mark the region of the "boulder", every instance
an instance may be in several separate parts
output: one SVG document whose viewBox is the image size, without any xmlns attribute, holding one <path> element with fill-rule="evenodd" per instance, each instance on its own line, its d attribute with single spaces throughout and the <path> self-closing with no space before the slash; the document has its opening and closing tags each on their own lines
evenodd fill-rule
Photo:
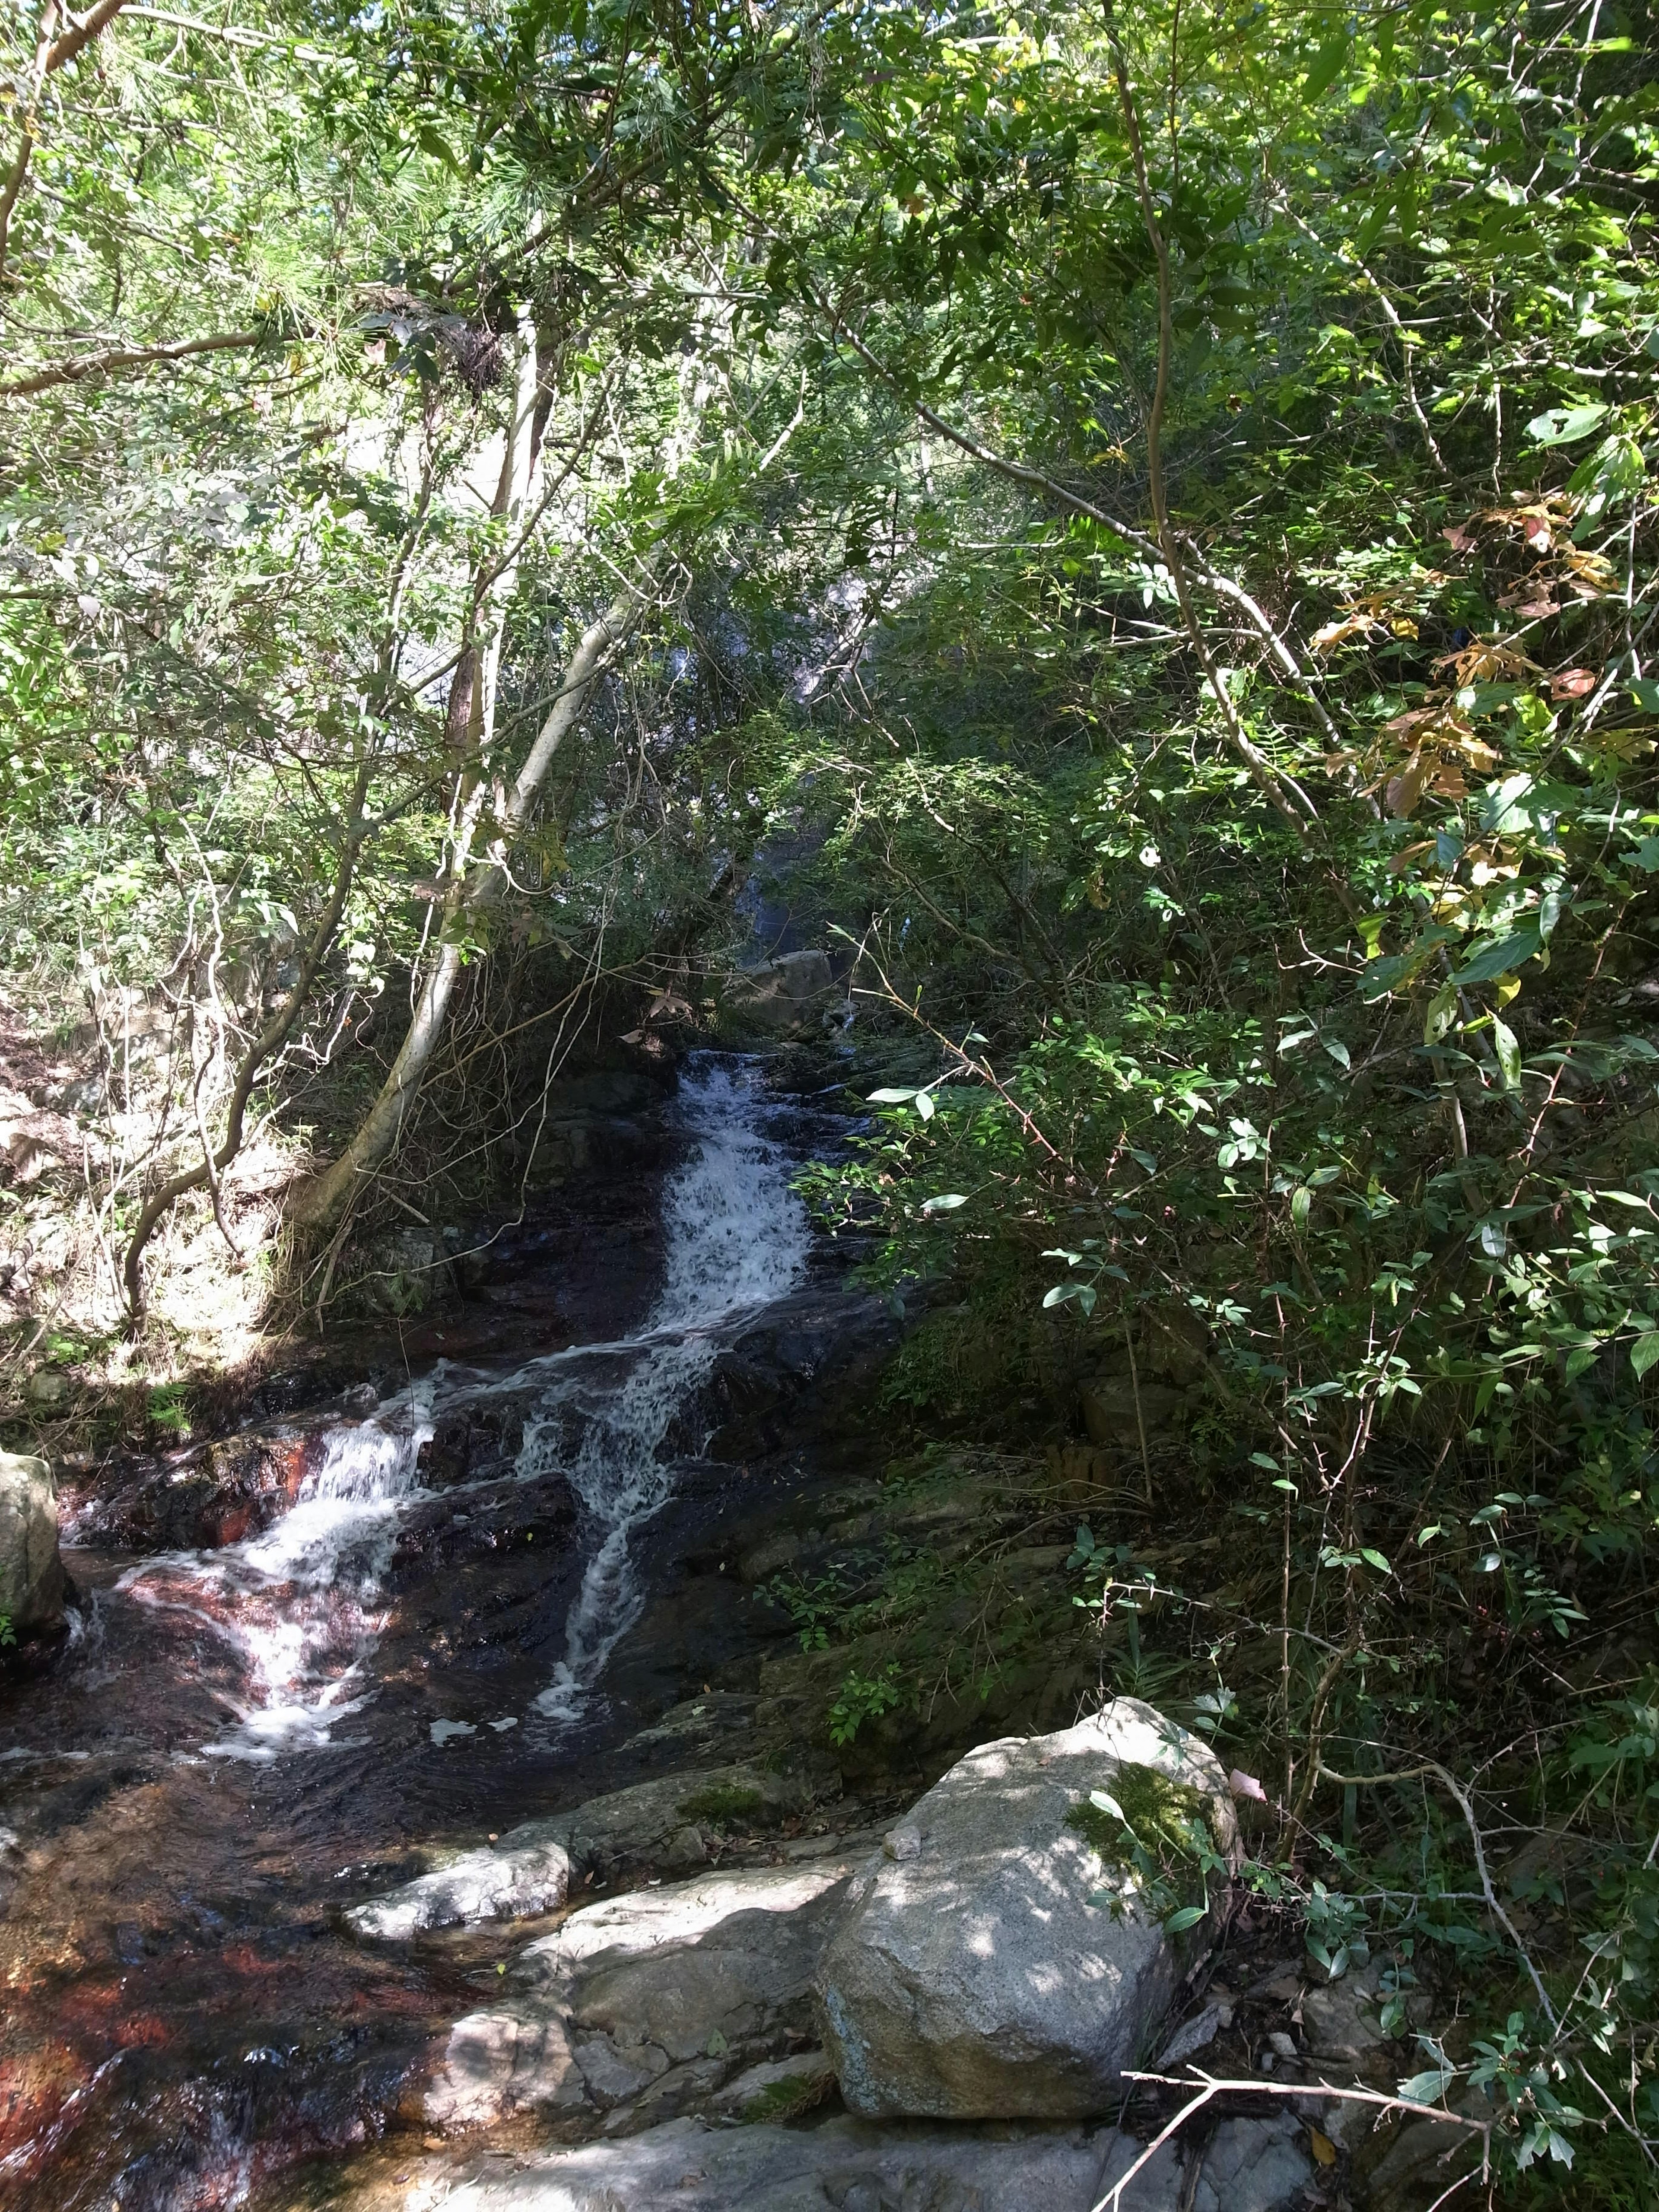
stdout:
<svg viewBox="0 0 1659 2212">
<path fill-rule="evenodd" d="M 349 1910 L 344 1917 L 359 1936 L 380 1940 L 406 1940 L 424 1930 L 505 1917 L 526 1917 L 555 1909 L 563 1902 L 569 1887 L 570 1858 L 561 1844 L 551 1841 L 531 1849 L 474 1850 L 384 1897 Z"/>
<path fill-rule="evenodd" d="M 1221 1877 L 1209 1878 L 1210 1914 L 1173 1938 L 1133 1866 L 1121 1862 L 1122 1825 L 1091 1805 L 1091 1792 L 1109 1792 L 1146 1839 L 1179 1837 L 1183 1823 L 1201 1820 L 1219 1856 L 1236 1864 L 1238 1833 L 1224 1776 L 1212 1750 L 1138 1700 L 1121 1698 L 1090 1720 L 1052 1735 L 986 1743 L 961 1759 L 919 1802 L 856 1876 L 815 1979 L 823 2038 L 849 2108 L 870 2117 L 1082 2118 L 1107 2113 L 1121 2100 L 1122 2072 L 1147 2058 L 1184 1978 L 1205 1951 L 1219 1917 Z M 1184 1903 L 1202 1899 L 1199 1863 L 1160 1840 L 1170 1884 Z"/>
<path fill-rule="evenodd" d="M 829 957 L 820 950 L 811 949 L 785 954 L 756 967 L 738 971 L 727 979 L 722 995 L 726 1018 L 741 1028 L 782 1036 L 816 1027 L 830 1004 L 836 984 Z"/>
<path fill-rule="evenodd" d="M 348 1910 L 344 1917 L 359 1935 L 379 1940 L 405 1940 L 428 1929 L 551 1911 L 565 1899 L 573 1868 L 608 1880 L 628 1864 L 694 1865 L 708 1855 L 708 1832 L 726 1828 L 774 1828 L 840 1792 L 840 1774 L 825 1762 L 784 1773 L 742 1763 L 671 1776 L 636 1785 L 549 1818 L 523 1824 L 502 1835 L 495 1845 L 469 1851 L 383 1897 Z"/>
<path fill-rule="evenodd" d="M 457 2021 L 425 2103 L 428 2119 L 444 2126 L 488 2124 L 519 2111 L 542 2107 L 578 2119 L 628 2097 L 623 2082 L 636 2077 L 640 2117 L 661 2120 L 684 2104 L 706 2101 L 728 2077 L 781 2056 L 789 2044 L 810 2039 L 811 1974 L 851 1868 L 851 1860 L 828 1854 L 815 1865 L 715 1871 L 692 1881 L 634 1892 L 584 1907 L 520 1954 L 499 2002 Z"/>
<path fill-rule="evenodd" d="M 9 1620 L 13 1635 L 21 1638 L 49 1635 L 62 1628 L 64 1619 L 65 1577 L 59 1554 L 56 1483 L 49 1462 L 37 1457 L 0 1453 L 0 1617 Z"/>
</svg>

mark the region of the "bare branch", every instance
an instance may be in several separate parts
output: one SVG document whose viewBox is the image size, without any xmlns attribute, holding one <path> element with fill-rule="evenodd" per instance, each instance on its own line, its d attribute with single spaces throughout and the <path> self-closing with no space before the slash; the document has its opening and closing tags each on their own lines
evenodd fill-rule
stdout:
<svg viewBox="0 0 1659 2212">
<path fill-rule="evenodd" d="M 46 369 L 0 386 L 0 398 L 18 398 L 115 370 L 134 368 L 146 368 L 210 353 L 256 347 L 268 333 L 260 329 L 249 329 L 139 349 L 112 349 Z"/>
</svg>

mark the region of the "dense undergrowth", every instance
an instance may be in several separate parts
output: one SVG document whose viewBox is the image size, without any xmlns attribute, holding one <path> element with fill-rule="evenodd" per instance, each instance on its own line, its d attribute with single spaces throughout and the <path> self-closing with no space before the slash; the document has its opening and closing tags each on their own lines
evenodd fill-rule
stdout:
<svg viewBox="0 0 1659 2212">
<path fill-rule="evenodd" d="M 1382 1944 L 1433 1999 L 1414 2098 L 1492 2092 L 1504 2188 L 1585 2204 L 1649 2202 L 1659 2152 L 1652 2020 L 1659 1936 L 1659 1653 L 1654 1613 L 1659 686 L 1653 677 L 1656 79 L 1642 7 L 888 10 L 535 5 L 452 14 L 414 3 L 337 21 L 250 5 L 231 27 L 119 15 L 68 52 L 17 12 L 0 285 L 8 343 L 0 636 L 7 994 L 52 1048 L 8 1109 L 10 1362 L 21 1384 L 94 1343 L 150 1403 L 216 1284 L 245 1334 L 323 1319 L 374 1267 L 352 1257 L 414 1212 L 510 1204 L 565 1043 L 624 1006 L 642 1052 L 702 1023 L 775 875 L 850 975 L 866 1134 L 806 1188 L 917 1324 L 882 1387 L 905 1484 L 933 1448 L 988 1455 L 1028 1500 L 958 1557 L 908 1542 L 831 1584 L 774 1587 L 839 1684 L 826 1723 L 848 1745 L 1092 1628 L 1100 1678 L 1181 1711 L 1254 1780 L 1254 1881 L 1333 1973 Z M 258 89 L 234 68 L 237 37 L 263 42 Z"/>
</svg>

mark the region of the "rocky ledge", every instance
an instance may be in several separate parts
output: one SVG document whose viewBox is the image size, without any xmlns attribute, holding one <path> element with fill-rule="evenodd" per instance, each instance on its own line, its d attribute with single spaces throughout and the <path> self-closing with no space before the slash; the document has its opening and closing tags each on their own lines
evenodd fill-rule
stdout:
<svg viewBox="0 0 1659 2212">
<path fill-rule="evenodd" d="M 518 1832 L 349 1915 L 364 1937 L 404 1941 L 440 1923 L 542 1910 L 566 1897 L 564 1917 L 501 1965 L 498 1993 L 453 2026 L 424 2093 L 425 2158 L 400 2160 L 398 2204 L 410 2212 L 710 2212 L 733 2206 L 766 2212 L 1086 2212 L 1134 2167 L 1174 2105 L 1136 2098 L 1126 2071 L 1204 2062 L 1291 2093 L 1245 2099 L 1164 2144 L 1133 2176 L 1123 2212 L 1303 2212 L 1348 2201 L 1404 2209 L 1457 2179 L 1440 2164 L 1456 2131 L 1418 2121 L 1392 2133 L 1330 2093 L 1358 2081 L 1392 2087 L 1402 2054 L 1379 2026 L 1376 1972 L 1322 1988 L 1249 1926 L 1229 1891 L 1238 1839 L 1227 1784 L 1209 1747 L 1137 1700 L 1119 1699 L 1071 1729 L 978 1747 L 897 1819 L 865 1828 L 830 1774 L 737 1765 L 659 1779 Z M 773 1834 L 766 1863 L 725 1864 L 567 1907 L 570 1883 L 674 1862 L 698 1846 L 698 1802 L 729 1812 L 742 1801 L 751 1826 L 839 1817 L 840 1834 Z"/>
</svg>

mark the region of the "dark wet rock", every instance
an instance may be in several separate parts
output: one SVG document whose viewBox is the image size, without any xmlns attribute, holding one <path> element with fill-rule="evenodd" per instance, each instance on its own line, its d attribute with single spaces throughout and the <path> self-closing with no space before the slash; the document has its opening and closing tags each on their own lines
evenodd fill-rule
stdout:
<svg viewBox="0 0 1659 2212">
<path fill-rule="evenodd" d="M 0 1612 L 18 1639 L 52 1637 L 64 1627 L 65 1577 L 59 1554 L 57 1489 L 52 1465 L 42 1458 L 0 1452 Z"/>
<path fill-rule="evenodd" d="M 715 1427 L 708 1449 L 716 1459 L 737 1458 L 809 1441 L 816 1420 L 811 1400 L 821 1398 L 817 1422 L 843 1407 L 845 1393 L 874 1375 L 898 1340 L 899 1326 L 884 1301 L 831 1285 L 808 1286 L 770 1307 L 718 1356 L 704 1401 Z"/>
<path fill-rule="evenodd" d="M 1215 1932 L 1217 1911 L 1176 1942 L 1168 1937 L 1132 1869 L 1109 1856 L 1115 1816 L 1099 1817 L 1091 1793 L 1117 1793 L 1144 1822 L 1140 1800 L 1206 1824 L 1217 1850 L 1237 1856 L 1237 1824 L 1223 1771 L 1211 1749 L 1137 1699 L 1119 1698 L 1091 1720 L 1054 1735 L 986 1743 L 961 1760 L 921 1799 L 855 1878 L 816 1980 L 824 2037 L 849 2107 L 872 2117 L 1088 2118 L 1108 2112 L 1123 2095 L 1122 2072 L 1150 2053 L 1183 1978 Z"/>
<path fill-rule="evenodd" d="M 214 1549 L 241 1540 L 267 1527 L 295 1502 L 316 1447 L 301 1431 L 274 1427 L 218 1440 L 184 1454 L 131 1464 L 125 1480 L 109 1484 L 107 1476 L 93 1493 L 80 1492 L 70 1525 L 76 1545 L 139 1552 Z"/>
<path fill-rule="evenodd" d="M 510 1472 L 522 1434 L 523 1414 L 509 1405 L 497 1403 L 453 1409 L 439 1415 L 431 1437 L 419 1447 L 416 1461 L 417 1479 L 426 1487 L 442 1488 Z"/>
</svg>

